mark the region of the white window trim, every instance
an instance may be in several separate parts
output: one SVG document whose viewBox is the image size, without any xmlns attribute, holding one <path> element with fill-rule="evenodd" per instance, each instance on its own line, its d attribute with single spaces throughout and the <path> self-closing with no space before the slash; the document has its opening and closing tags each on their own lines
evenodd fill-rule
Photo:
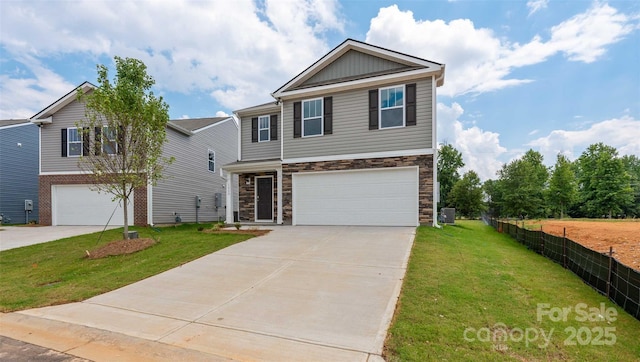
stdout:
<svg viewBox="0 0 640 362">
<path fill-rule="evenodd" d="M 207 169 L 210 173 L 211 172 L 215 173 L 216 159 L 216 155 L 214 150 L 210 149 L 208 149 L 207 158 L 208 163 L 207 164 Z M 210 165 L 212 161 L 210 159 L 210 154 L 213 153 L 213 170 L 211 170 Z"/>
<path fill-rule="evenodd" d="M 324 101 L 322 97 L 316 98 L 311 99 L 303 100 L 301 104 L 301 137 L 306 138 L 319 137 L 324 135 Z M 320 134 L 311 135 L 305 136 L 305 127 L 304 106 L 305 102 L 311 102 L 320 100 L 321 107 L 320 114 L 320 118 L 321 130 Z M 308 119 L 318 118 L 319 117 L 305 118 Z"/>
<path fill-rule="evenodd" d="M 378 91 L 378 119 L 379 123 L 378 125 L 378 129 L 391 129 L 402 128 L 406 127 L 406 109 L 405 111 L 406 103 L 406 90 L 405 83 L 401 85 L 396 85 L 387 87 L 379 88 Z M 386 110 L 402 108 L 402 126 L 383 127 L 382 122 L 382 110 L 383 112 L 382 103 L 382 91 L 388 89 L 392 89 L 395 88 L 402 88 L 403 96 L 403 102 L 402 106 L 398 106 L 383 108 Z"/>
<path fill-rule="evenodd" d="M 106 130 L 109 129 L 109 125 L 103 125 L 101 135 L 101 152 L 110 155 L 117 155 L 118 153 L 118 145 L 117 138 L 118 140 L 117 132 L 117 130 L 115 134 L 114 145 L 115 145 L 114 149 L 115 153 L 109 153 L 105 151 L 105 140 L 110 143 L 110 140 L 108 139 Z"/>
<path fill-rule="evenodd" d="M 258 117 L 258 142 L 267 142 L 271 140 L 270 127 L 271 129 L 270 119 L 271 119 L 270 115 L 264 115 Z M 266 140 L 261 140 L 260 136 L 261 134 L 261 130 L 265 130 L 265 128 L 260 128 L 260 123 L 261 119 L 263 119 L 266 118 L 268 123 L 266 124 L 268 125 L 266 129 L 268 132 L 268 136 Z"/>
<path fill-rule="evenodd" d="M 67 157 L 81 157 L 83 156 L 84 146 L 83 137 L 82 133 L 81 128 L 75 127 L 69 127 L 71 128 L 67 128 Z M 70 151 L 70 147 L 71 143 L 78 143 L 77 141 L 71 142 L 70 139 L 70 130 L 74 130 L 73 129 L 77 130 L 78 134 L 80 138 L 79 145 L 80 143 L 80 154 L 78 155 L 71 155 Z"/>
</svg>

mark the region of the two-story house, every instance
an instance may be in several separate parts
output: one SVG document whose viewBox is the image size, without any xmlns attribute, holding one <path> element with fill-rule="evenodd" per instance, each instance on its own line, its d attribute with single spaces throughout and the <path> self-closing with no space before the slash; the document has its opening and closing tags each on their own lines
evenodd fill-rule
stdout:
<svg viewBox="0 0 640 362">
<path fill-rule="evenodd" d="M 239 218 L 243 221 L 301 225 L 404 225 L 435 224 L 437 195 L 436 97 L 436 88 L 443 84 L 445 65 L 357 41 L 348 39 L 272 93 L 274 102 L 235 111 L 239 120 L 238 161 L 222 168 L 231 175 L 239 175 Z M 227 190 L 232 190 L 233 177 L 227 177 Z M 228 209 L 227 220 L 232 217 L 232 210 Z"/>
<path fill-rule="evenodd" d="M 133 202 L 128 205 L 129 224 L 141 225 L 174 223 L 179 220 L 185 222 L 223 220 L 226 214 L 227 200 L 234 201 L 237 190 L 225 191 L 226 181 L 221 175 L 221 166 L 236 160 L 238 126 L 232 116 L 194 119 L 172 120 L 167 123 L 167 141 L 163 147 L 163 156 L 174 157 L 175 161 L 164 169 L 163 178 L 157 184 L 135 189 L 132 198 Z M 79 168 L 78 163 L 82 156 L 93 150 L 97 137 L 108 137 L 109 132 L 97 129 L 86 136 L 77 129 L 78 122 L 85 118 L 85 104 L 77 100 L 76 88 L 31 118 L 31 122 L 39 126 L 40 147 L 39 154 L 39 222 L 44 225 L 106 225 L 122 225 L 124 220 L 122 203 L 112 201 L 113 195 L 104 192 L 98 193 L 93 186 L 93 178 Z M 85 82 L 78 87 L 86 94 L 96 88 L 91 83 Z M 101 152 L 117 153 L 108 142 L 103 142 Z M 196 198 L 200 199 L 198 208 Z"/>
</svg>

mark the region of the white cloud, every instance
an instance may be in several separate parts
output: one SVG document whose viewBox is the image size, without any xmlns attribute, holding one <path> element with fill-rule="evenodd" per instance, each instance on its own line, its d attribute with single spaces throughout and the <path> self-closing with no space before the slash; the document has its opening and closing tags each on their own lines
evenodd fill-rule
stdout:
<svg viewBox="0 0 640 362">
<path fill-rule="evenodd" d="M 607 46 L 619 41 L 637 28 L 634 24 L 636 19 L 621 13 L 607 4 L 595 2 L 590 8 L 551 28 L 549 40 L 545 40 L 539 35 L 534 36 L 529 42 L 522 44 L 510 42 L 497 36 L 490 28 L 477 28 L 470 19 L 457 19 L 452 21 L 415 19 L 412 11 L 402 11 L 395 5 L 380 9 L 378 15 L 372 19 L 366 38 L 368 42 L 446 64 L 445 84 L 440 92 L 444 95 L 453 96 L 468 93 L 483 93 L 534 81 L 530 79 L 509 78 L 514 69 L 544 62 L 550 57 L 559 53 L 564 54 L 570 61 L 593 62 L 606 53 Z"/>
<path fill-rule="evenodd" d="M 36 59 L 60 58 L 69 55 L 79 55 L 85 58 L 111 58 L 116 55 L 141 59 L 155 79 L 158 90 L 186 93 L 202 92 L 209 94 L 225 107 L 236 109 L 267 101 L 272 91 L 328 51 L 329 47 L 324 37 L 327 32 L 342 32 L 344 27 L 337 0 L 309 0 L 297 1 L 267 0 L 259 2 L 248 0 L 193 2 L 175 1 L 103 1 L 76 2 L 3 2 L 1 16 L 3 57 L 14 58 L 23 55 Z M 12 82 L 25 82 L 46 87 L 42 79 L 25 76 L 17 77 L 4 74 L 5 80 Z M 27 116 L 47 105 L 32 97 Z M 3 104 L 1 115 L 22 113 L 17 106 Z M 32 63 L 24 63 L 33 72 Z M 68 87 L 57 96 L 69 91 Z"/>
<path fill-rule="evenodd" d="M 535 13 L 540 10 L 547 8 L 547 7 L 549 0 L 529 0 L 526 4 L 527 8 L 529 8 L 529 15 L 531 15 Z"/>
<path fill-rule="evenodd" d="M 457 103 L 455 102 L 448 106 L 442 103 L 437 103 L 438 131 L 438 137 L 439 141 L 451 144 L 462 154 L 465 165 L 462 172 L 473 170 L 477 172 L 481 180 L 496 179 L 496 172 L 501 168 L 502 163 L 498 158 L 507 152 L 506 148 L 500 145 L 499 134 L 497 133 L 486 131 L 476 126 L 466 128 L 460 118 L 464 114 L 464 109 Z"/>
<path fill-rule="evenodd" d="M 226 117 L 230 116 L 229 114 L 223 111 L 218 111 L 215 113 L 215 117 Z"/>
<path fill-rule="evenodd" d="M 589 128 L 581 130 L 555 130 L 551 132 L 546 136 L 538 138 L 526 144 L 540 151 L 547 163 L 554 163 L 558 153 L 562 153 L 572 160 L 576 158 L 590 145 L 595 143 L 602 142 L 617 149 L 620 155 L 635 155 L 640 156 L 640 120 L 626 115 L 619 118 L 615 118 L 591 124 Z"/>
</svg>

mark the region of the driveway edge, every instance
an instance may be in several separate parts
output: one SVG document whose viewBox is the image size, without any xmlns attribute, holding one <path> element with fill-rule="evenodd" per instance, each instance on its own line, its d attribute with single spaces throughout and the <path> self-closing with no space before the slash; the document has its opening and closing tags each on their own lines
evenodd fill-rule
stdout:
<svg viewBox="0 0 640 362">
<path fill-rule="evenodd" d="M 64 322 L 57 321 L 15 313 L 0 314 L 0 335 L 21 341 L 51 349 L 55 351 L 82 358 L 95 361 L 231 361 L 233 360 L 208 353 L 172 346 L 164 343 L 137 338 L 117 333 Z"/>
</svg>

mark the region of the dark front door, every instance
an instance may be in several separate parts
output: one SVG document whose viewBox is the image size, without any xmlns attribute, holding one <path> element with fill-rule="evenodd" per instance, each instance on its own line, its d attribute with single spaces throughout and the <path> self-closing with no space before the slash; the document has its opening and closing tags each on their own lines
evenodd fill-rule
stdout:
<svg viewBox="0 0 640 362">
<path fill-rule="evenodd" d="M 256 220 L 273 220 L 273 208 L 272 204 L 273 190 L 273 179 L 269 177 L 269 178 L 256 178 L 257 196 L 256 194 L 257 211 Z"/>
</svg>

